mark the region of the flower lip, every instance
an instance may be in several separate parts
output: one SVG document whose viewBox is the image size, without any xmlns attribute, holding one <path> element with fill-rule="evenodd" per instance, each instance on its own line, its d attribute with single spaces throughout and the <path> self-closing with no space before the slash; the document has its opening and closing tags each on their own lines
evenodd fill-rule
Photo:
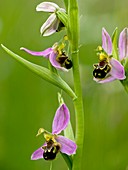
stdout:
<svg viewBox="0 0 128 170">
<path fill-rule="evenodd" d="M 62 51 L 62 54 L 57 56 L 56 58 L 57 62 L 61 64 L 61 66 L 67 69 L 73 68 L 71 67 L 73 66 L 72 61 L 67 57 L 69 56 L 66 56 L 65 52 Z"/>
<path fill-rule="evenodd" d="M 96 78 L 101 79 L 105 78 L 108 73 L 109 73 L 111 69 L 111 65 L 107 63 L 105 63 L 102 65 L 99 63 L 95 64 L 94 65 L 93 76 Z M 102 63 L 103 63 L 103 62 L 102 61 Z"/>
<path fill-rule="evenodd" d="M 98 79 L 94 77 L 94 78 L 92 79 L 98 83 L 107 83 L 115 80 L 115 78 L 111 76 L 106 77 L 108 78 L 102 79 Z"/>
<path fill-rule="evenodd" d="M 61 146 L 60 143 L 54 142 L 51 140 L 47 142 L 47 145 L 42 147 L 43 151 L 44 150 L 43 154 L 43 158 L 46 160 L 52 160 L 56 158 L 56 154 L 60 151 Z"/>
</svg>

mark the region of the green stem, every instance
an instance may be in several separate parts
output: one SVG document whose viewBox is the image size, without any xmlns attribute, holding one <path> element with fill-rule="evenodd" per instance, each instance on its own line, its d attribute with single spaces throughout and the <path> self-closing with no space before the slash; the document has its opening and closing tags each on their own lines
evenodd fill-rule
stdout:
<svg viewBox="0 0 128 170">
<path fill-rule="evenodd" d="M 122 85 L 123 85 L 126 92 L 128 93 L 128 58 L 125 62 L 124 69 L 125 67 L 125 74 L 126 78 L 123 80 L 121 80 Z"/>
<path fill-rule="evenodd" d="M 72 158 L 69 156 L 63 153 L 61 153 L 61 154 L 68 166 L 68 169 L 71 170 L 72 170 Z"/>
<path fill-rule="evenodd" d="M 69 0 L 68 12 L 69 18 L 69 24 L 68 33 L 70 44 L 71 51 L 72 55 L 73 68 L 74 86 L 75 94 L 77 95 L 77 99 L 74 101 L 76 120 L 76 131 L 75 138 L 77 146 L 77 151 L 73 158 L 73 170 L 81 170 L 82 168 L 82 154 L 83 150 L 84 132 L 84 112 L 83 107 L 82 92 L 80 78 L 79 59 L 79 50 L 78 46 L 79 42 L 79 24 L 78 13 L 78 9 L 77 0 Z"/>
</svg>

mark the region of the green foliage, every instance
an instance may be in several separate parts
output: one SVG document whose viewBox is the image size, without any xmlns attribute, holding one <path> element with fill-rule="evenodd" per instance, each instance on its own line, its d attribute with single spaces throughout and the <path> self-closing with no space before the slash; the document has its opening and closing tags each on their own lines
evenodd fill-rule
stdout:
<svg viewBox="0 0 128 170">
<path fill-rule="evenodd" d="M 68 0 L 64 0 L 65 6 L 66 8 L 66 12 L 68 9 Z"/>
<path fill-rule="evenodd" d="M 125 89 L 128 94 L 128 59 L 126 59 L 124 67 L 125 67 L 125 73 L 126 79 L 122 80 L 121 82 Z"/>
<path fill-rule="evenodd" d="M 37 75 L 49 82 L 57 86 L 62 89 L 68 94 L 69 94 L 69 96 L 73 98 L 74 101 L 76 99 L 76 95 L 75 94 L 65 81 L 61 79 L 61 77 L 47 69 L 47 68 L 34 64 L 24 59 L 11 51 L 3 45 L 1 45 L 4 50 L 11 56 L 16 60 L 26 67 Z"/>
<path fill-rule="evenodd" d="M 118 59 L 118 45 L 117 47 L 118 39 L 117 40 L 118 32 L 118 28 L 115 28 L 115 29 L 112 35 L 112 48 L 113 46 L 112 50 L 112 54 L 115 59 Z"/>
<path fill-rule="evenodd" d="M 74 136 L 74 135 L 73 131 L 72 126 L 70 121 L 67 127 L 64 131 L 64 136 L 74 141 L 75 141 Z"/>
<path fill-rule="evenodd" d="M 114 28 L 118 26 L 119 32 L 128 24 L 128 12 L 127 8 L 128 4 L 127 0 L 122 1 L 118 0 L 113 5 L 111 0 L 105 1 L 100 0 L 94 1 L 86 0 L 88 1 L 78 0 L 80 12 L 79 13 L 81 26 L 80 33 L 81 42 L 80 57 L 81 75 L 84 105 L 86 113 L 85 120 L 85 136 L 83 153 L 83 167 L 81 170 L 94 170 L 128 170 L 128 137 L 127 133 L 128 129 L 128 97 L 121 84 L 117 81 L 102 85 L 96 84 L 92 79 L 92 66 L 97 60 L 94 49 L 101 43 L 101 30 L 103 26 L 107 29 L 109 33 L 113 31 Z M 0 170 L 49 170 L 51 162 L 47 162 L 43 160 L 33 161 L 30 160 L 30 156 L 35 149 L 40 147 L 44 142 L 43 137 L 35 138 L 37 131 L 40 127 L 50 130 L 55 111 L 58 106 L 57 95 L 56 96 L 57 91 L 55 87 L 35 76 L 31 72 L 19 65 L 14 61 L 0 48 Z M 41 20 L 43 24 L 47 17 L 47 14 L 39 13 L 35 13 L 35 7 L 42 1 L 21 0 L 23 1 L 10 0 L 0 1 L 0 43 L 5 43 L 10 49 L 14 49 L 18 53 L 22 54 L 19 50 L 20 46 L 30 47 L 30 49 L 38 50 L 49 47 L 62 36 L 62 32 L 49 37 L 47 39 L 42 37 L 39 32 Z M 67 167 L 59 153 L 56 160 L 53 163 L 52 170 L 66 170 Z M 26 57 L 31 61 L 39 64 L 43 61 L 45 66 L 45 61 L 41 58 L 32 57 L 26 54 Z M 62 76 L 72 87 L 72 81 L 70 73 Z M 67 97 L 64 101 L 68 104 L 71 114 L 74 115 L 74 109 L 72 108 L 72 104 Z M 61 1 L 55 1 L 60 5 Z M 72 116 L 72 119 L 74 123 L 74 117 Z"/>
<path fill-rule="evenodd" d="M 65 12 L 59 11 L 56 12 L 56 13 L 61 22 L 66 26 L 64 27 L 68 27 L 68 16 Z"/>
<path fill-rule="evenodd" d="M 69 156 L 63 153 L 61 153 L 61 154 L 68 166 L 68 169 L 71 170 L 72 170 L 72 160 L 71 156 Z"/>
</svg>

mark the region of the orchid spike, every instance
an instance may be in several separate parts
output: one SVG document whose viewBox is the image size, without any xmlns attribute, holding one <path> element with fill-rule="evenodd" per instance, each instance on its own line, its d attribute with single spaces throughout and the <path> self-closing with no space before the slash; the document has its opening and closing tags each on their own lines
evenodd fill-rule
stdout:
<svg viewBox="0 0 128 170">
<path fill-rule="evenodd" d="M 48 132 L 41 128 L 40 130 L 39 128 L 38 135 L 44 133 L 45 143 L 38 149 L 32 154 L 31 159 L 34 160 L 45 158 L 43 159 L 47 160 L 51 160 L 55 159 L 57 153 L 60 152 L 64 153 L 68 155 L 71 155 L 76 153 L 77 145 L 71 140 L 61 135 L 58 135 L 68 126 L 70 119 L 70 114 L 68 109 L 66 105 L 63 103 L 57 110 L 55 116 L 53 120 L 52 129 L 52 133 Z"/>
<path fill-rule="evenodd" d="M 124 67 L 119 61 L 114 58 L 113 59 L 112 52 L 112 41 L 110 36 L 107 31 L 106 31 L 104 27 L 102 30 L 102 47 L 100 46 L 98 47 L 97 54 L 99 58 L 99 63 L 94 64 L 94 69 L 93 73 L 94 79 L 93 77 L 94 81 L 95 81 L 99 83 L 105 83 L 110 82 L 117 79 L 120 80 L 122 80 L 126 78 L 125 73 Z"/>
<path fill-rule="evenodd" d="M 52 13 L 43 25 L 41 26 L 40 31 L 43 36 L 47 36 L 51 35 L 56 32 L 60 31 L 63 27 L 65 27 L 63 23 L 61 22 L 57 16 L 56 12 L 59 11 L 66 13 L 65 9 L 61 8 L 56 4 L 52 2 L 43 2 L 41 3 L 36 7 L 36 11 L 40 11 Z"/>
</svg>

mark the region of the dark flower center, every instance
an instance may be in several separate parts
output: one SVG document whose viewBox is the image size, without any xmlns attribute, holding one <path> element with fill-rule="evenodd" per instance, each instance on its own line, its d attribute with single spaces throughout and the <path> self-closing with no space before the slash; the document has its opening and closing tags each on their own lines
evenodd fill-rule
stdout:
<svg viewBox="0 0 128 170">
<path fill-rule="evenodd" d="M 47 142 L 47 146 L 43 146 L 44 151 L 43 156 L 45 160 L 52 160 L 56 158 L 56 154 L 59 152 L 60 148 L 60 144 L 59 143 L 55 143 L 51 140 Z"/>
<path fill-rule="evenodd" d="M 67 58 L 65 61 L 65 67 L 66 69 L 70 69 L 73 65 L 71 60 Z"/>
<path fill-rule="evenodd" d="M 93 75 L 95 78 L 99 78 L 100 79 L 105 78 L 108 73 L 110 72 L 111 68 L 110 64 L 103 62 L 101 62 L 97 64 L 94 64 L 94 68 Z"/>
<path fill-rule="evenodd" d="M 61 31 L 65 26 L 62 22 L 60 22 L 58 27 L 56 31 L 57 32 Z"/>
<path fill-rule="evenodd" d="M 62 67 L 66 67 L 64 68 L 69 69 L 73 66 L 72 62 L 68 57 L 67 55 L 66 57 L 66 55 L 63 51 L 62 54 L 63 55 L 57 56 L 56 60 L 60 63 Z"/>
<path fill-rule="evenodd" d="M 44 151 L 43 156 L 45 160 L 52 160 L 56 158 L 56 153 L 57 155 L 56 148 L 54 147 L 49 148 L 51 149 L 46 148 Z"/>
</svg>

